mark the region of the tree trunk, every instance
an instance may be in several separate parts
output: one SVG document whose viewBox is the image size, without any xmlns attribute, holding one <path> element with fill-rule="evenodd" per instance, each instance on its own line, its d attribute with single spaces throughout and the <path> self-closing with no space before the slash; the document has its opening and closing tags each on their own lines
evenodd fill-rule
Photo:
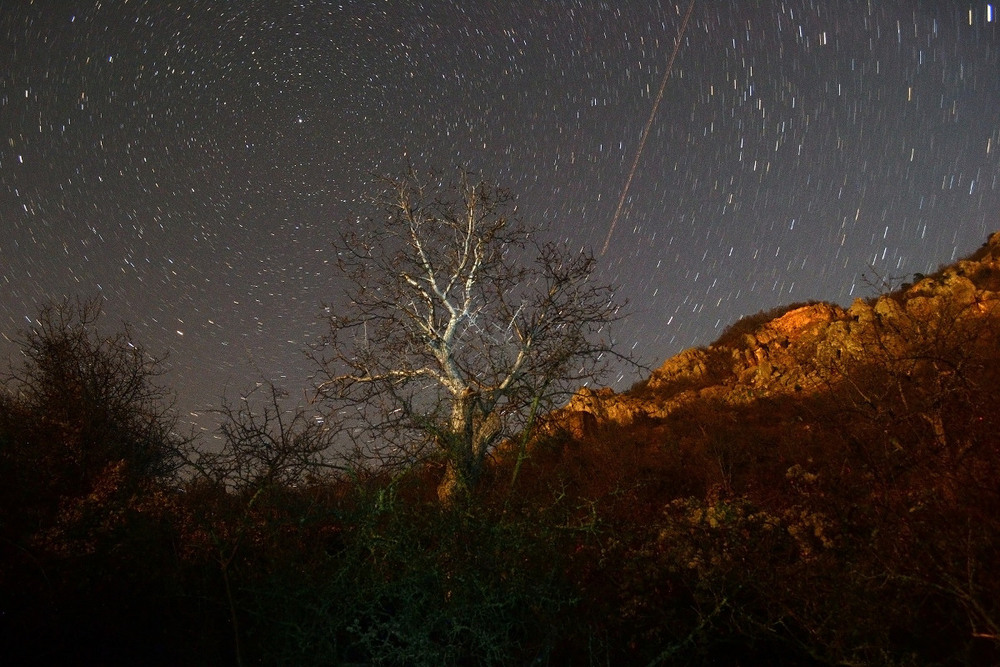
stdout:
<svg viewBox="0 0 1000 667">
<path fill-rule="evenodd" d="M 501 432 L 500 417 L 491 410 L 487 411 L 481 398 L 471 389 L 467 389 L 457 397 L 453 405 L 449 433 L 446 441 L 442 445 L 447 461 L 445 474 L 438 487 L 438 497 L 443 504 L 450 504 L 459 496 L 467 493 L 475 487 L 480 477 L 485 459 L 490 447 Z"/>
</svg>

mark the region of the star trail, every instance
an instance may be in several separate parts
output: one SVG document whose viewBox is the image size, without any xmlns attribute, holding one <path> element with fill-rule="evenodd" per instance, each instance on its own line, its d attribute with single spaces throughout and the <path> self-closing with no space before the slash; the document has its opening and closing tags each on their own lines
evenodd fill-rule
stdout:
<svg viewBox="0 0 1000 667">
<path fill-rule="evenodd" d="M 110 327 L 125 319 L 148 348 L 169 353 L 167 378 L 184 417 L 202 425 L 202 412 L 260 379 L 271 379 L 298 395 L 314 369 L 303 352 L 323 331 L 320 313 L 343 297 L 330 242 L 364 218 L 374 174 L 397 174 L 411 161 L 418 169 L 467 167 L 514 191 L 520 216 L 546 227 L 546 235 L 598 251 L 615 225 L 602 262 L 602 279 L 617 282 L 633 313 L 618 337 L 652 366 L 687 347 L 711 343 L 736 318 L 784 303 L 818 298 L 843 304 L 870 294 L 863 276 L 909 277 L 971 252 L 1000 226 L 1000 42 L 994 5 L 982 2 L 696 1 L 659 103 L 656 96 L 690 2 L 457 2 L 211 2 L 207 0 L 39 2 L 3 0 L 0 23 L 0 358 L 15 358 L 14 338 L 48 301 L 74 295 L 103 297 Z M 655 102 L 658 106 L 620 210 L 615 212 Z"/>
</svg>

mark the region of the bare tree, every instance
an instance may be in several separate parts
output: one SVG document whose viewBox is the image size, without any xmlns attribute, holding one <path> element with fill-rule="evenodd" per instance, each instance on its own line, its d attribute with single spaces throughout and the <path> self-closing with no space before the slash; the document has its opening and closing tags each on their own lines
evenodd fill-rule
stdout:
<svg viewBox="0 0 1000 667">
<path fill-rule="evenodd" d="M 233 586 L 234 570 L 254 531 L 260 531 L 272 514 L 268 509 L 276 500 L 280 503 L 282 493 L 294 488 L 325 481 L 336 468 L 325 456 L 335 440 L 336 430 L 301 407 L 291 408 L 284 406 L 285 392 L 270 382 L 258 382 L 255 388 L 242 395 L 236 405 L 225 399 L 219 413 L 224 419 L 220 427 L 223 443 L 221 449 L 213 451 L 197 447 L 196 442 L 186 451 L 192 490 L 202 485 L 223 494 L 227 502 L 204 504 L 208 509 L 201 518 L 202 525 L 210 538 L 220 570 L 230 616 L 236 665 L 244 665 L 240 617 Z M 219 507 L 230 507 L 229 514 L 219 513 Z"/>
<path fill-rule="evenodd" d="M 110 334 L 101 329 L 101 300 L 66 299 L 43 306 L 30 327 L 18 337 L 20 358 L 0 384 L 0 551 L 1 589 L 21 585 L 16 581 L 27 572 L 45 572 L 70 556 L 93 562 L 129 563 L 131 558 L 141 558 L 140 536 L 167 485 L 175 483 L 181 460 L 179 452 L 190 440 L 177 432 L 177 417 L 171 406 L 172 393 L 158 383 L 163 358 L 150 355 L 125 327 Z M 69 589 L 56 587 L 49 590 L 72 595 Z"/>
<path fill-rule="evenodd" d="M 33 325 L 20 339 L 22 363 L 7 376 L 7 384 L 22 407 L 36 423 L 35 428 L 50 433 L 38 446 L 39 450 L 50 449 L 53 460 L 61 460 L 76 471 L 68 477 L 81 481 L 88 480 L 111 461 L 124 460 L 135 479 L 169 477 L 179 465 L 178 449 L 187 442 L 177 431 L 177 419 L 172 409 L 170 392 L 155 382 L 163 370 L 164 358 L 153 356 L 134 340 L 128 327 L 110 336 L 104 335 L 96 328 L 102 313 L 101 300 L 65 300 L 43 306 Z"/>
<path fill-rule="evenodd" d="M 433 455 L 443 460 L 446 472 L 437 493 L 445 503 L 476 485 L 489 452 L 505 437 L 533 428 L 537 418 L 581 385 L 600 378 L 628 356 L 615 353 L 609 327 L 622 317 L 612 286 L 594 284 L 595 258 L 587 252 L 572 252 L 562 244 L 540 242 L 517 215 L 509 192 L 462 173 L 450 184 L 431 174 L 425 178 L 411 169 L 402 179 L 383 179 L 386 187 L 371 203 L 382 217 L 359 223 L 360 231 L 345 236 L 338 245 L 340 267 L 349 282 L 350 309 L 329 316 L 330 334 L 316 356 L 320 366 L 318 393 L 335 404 L 358 449 L 384 465 L 407 463 Z"/>
<path fill-rule="evenodd" d="M 329 458 L 330 450 L 336 445 L 337 429 L 317 414 L 312 414 L 302 407 L 290 407 L 283 405 L 288 393 L 268 381 L 263 381 L 242 395 L 236 404 L 224 398 L 218 413 L 223 419 L 220 428 L 223 443 L 220 449 L 201 448 L 196 443 L 187 451 L 186 463 L 194 474 L 192 479 L 207 481 L 236 495 L 252 498 L 260 493 L 281 487 L 292 488 L 318 481 L 341 469 Z"/>
</svg>

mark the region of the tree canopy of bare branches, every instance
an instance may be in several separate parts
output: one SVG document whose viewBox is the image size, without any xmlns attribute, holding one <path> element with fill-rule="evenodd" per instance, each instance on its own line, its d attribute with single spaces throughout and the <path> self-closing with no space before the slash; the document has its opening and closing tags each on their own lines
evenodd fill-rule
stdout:
<svg viewBox="0 0 1000 667">
<path fill-rule="evenodd" d="M 339 468 L 328 460 L 329 451 L 334 447 L 337 431 L 323 420 L 301 408 L 291 409 L 282 404 L 286 393 L 269 381 L 257 383 L 254 388 L 242 394 L 236 403 L 224 398 L 222 406 L 217 412 L 223 419 L 220 428 L 222 447 L 212 450 L 202 448 L 188 453 L 188 464 L 196 474 L 194 478 L 208 481 L 237 495 L 250 498 L 263 491 L 279 487 L 295 488 L 321 479 Z"/>
<path fill-rule="evenodd" d="M 337 406 L 359 448 L 383 464 L 408 463 L 434 454 L 447 465 L 438 494 L 445 501 L 474 487 L 489 453 L 503 438 L 532 429 L 537 417 L 555 406 L 577 387 L 600 378 L 628 357 L 615 352 L 610 327 L 622 318 L 622 304 L 616 303 L 613 286 L 594 283 L 596 263 L 592 253 L 570 251 L 565 245 L 540 241 L 533 230 L 518 218 L 510 192 L 462 173 L 450 184 L 434 174 L 423 176 L 411 170 L 400 178 L 384 179 L 384 190 L 371 200 L 376 216 L 359 223 L 359 230 L 342 238 L 337 248 L 340 267 L 349 283 L 350 308 L 329 316 L 330 333 L 318 353 L 318 394 Z"/>
<path fill-rule="evenodd" d="M 46 438 L 45 446 L 61 448 L 58 458 L 72 462 L 80 479 L 88 478 L 110 460 L 124 460 L 138 477 L 168 477 L 179 466 L 178 449 L 186 440 L 176 432 L 177 420 L 172 410 L 171 393 L 155 382 L 163 370 L 163 357 L 154 357 L 135 341 L 127 327 L 111 336 L 102 335 L 96 328 L 103 311 L 99 300 L 67 300 L 43 306 L 34 323 L 19 340 L 23 362 L 7 376 L 7 385 L 21 406 L 44 428 L 60 435 Z"/>
</svg>

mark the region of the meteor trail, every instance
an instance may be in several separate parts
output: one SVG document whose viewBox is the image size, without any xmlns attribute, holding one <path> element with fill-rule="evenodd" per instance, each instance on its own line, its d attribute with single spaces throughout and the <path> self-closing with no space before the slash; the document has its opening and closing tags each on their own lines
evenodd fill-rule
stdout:
<svg viewBox="0 0 1000 667">
<path fill-rule="evenodd" d="M 657 96 L 652 107 L 648 120 L 642 133 L 636 154 L 622 191 L 606 238 L 601 251 L 600 256 L 604 255 L 607 250 L 614 230 L 621 213 L 625 199 L 638 166 L 641 155 L 658 108 L 661 102 L 673 63 L 678 53 L 687 24 L 692 13 L 695 2 L 691 0 L 679 30 L 675 45 L 666 67 Z"/>
</svg>

